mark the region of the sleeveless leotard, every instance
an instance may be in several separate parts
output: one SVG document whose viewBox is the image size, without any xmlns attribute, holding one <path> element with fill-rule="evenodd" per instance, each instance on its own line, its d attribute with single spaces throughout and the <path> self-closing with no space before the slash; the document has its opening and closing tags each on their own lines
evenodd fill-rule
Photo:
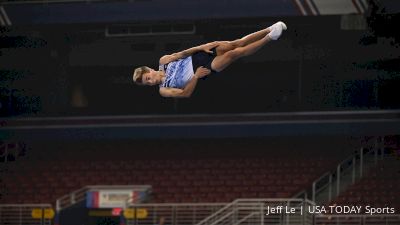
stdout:
<svg viewBox="0 0 400 225">
<path fill-rule="evenodd" d="M 194 72 L 192 62 L 192 57 L 190 56 L 185 58 L 184 58 L 165 64 L 159 66 L 159 70 L 161 70 L 165 72 L 165 81 L 159 85 L 161 87 L 176 88 L 183 89 L 187 84 L 193 77 L 194 76 Z"/>
</svg>

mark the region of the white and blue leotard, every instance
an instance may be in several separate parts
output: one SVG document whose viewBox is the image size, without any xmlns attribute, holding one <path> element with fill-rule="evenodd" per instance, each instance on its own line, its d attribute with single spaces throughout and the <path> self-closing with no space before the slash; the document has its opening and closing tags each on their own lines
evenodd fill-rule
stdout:
<svg viewBox="0 0 400 225">
<path fill-rule="evenodd" d="M 165 72 L 165 81 L 159 85 L 161 86 L 159 87 L 176 88 L 183 89 L 187 84 L 193 77 L 194 76 L 194 72 L 192 62 L 192 56 L 191 56 L 184 58 L 165 64 L 159 66 L 159 70 L 161 70 Z"/>
</svg>

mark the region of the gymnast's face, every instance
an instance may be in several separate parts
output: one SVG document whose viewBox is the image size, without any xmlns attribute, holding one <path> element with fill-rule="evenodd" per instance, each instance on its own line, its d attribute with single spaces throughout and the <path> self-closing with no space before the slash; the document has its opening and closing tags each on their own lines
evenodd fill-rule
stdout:
<svg viewBox="0 0 400 225">
<path fill-rule="evenodd" d="M 161 79 L 161 78 L 155 70 L 151 69 L 150 68 L 150 72 L 144 73 L 142 76 L 142 82 L 144 85 L 153 86 L 160 83 Z"/>
</svg>

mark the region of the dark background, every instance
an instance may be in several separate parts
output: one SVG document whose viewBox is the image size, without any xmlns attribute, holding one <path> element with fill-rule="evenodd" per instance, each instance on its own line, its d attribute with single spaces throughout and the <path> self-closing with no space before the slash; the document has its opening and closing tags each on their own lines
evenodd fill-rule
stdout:
<svg viewBox="0 0 400 225">
<path fill-rule="evenodd" d="M 2 27 L 0 41 L 0 70 L 1 116 L 40 116 L 158 114 L 236 113 L 251 112 L 341 110 L 364 109 L 397 109 L 400 105 L 395 91 L 400 87 L 398 54 L 399 39 L 394 30 L 399 21 L 398 14 L 388 12 L 383 4 L 370 9 L 365 15 L 346 16 L 352 25 L 357 18 L 365 22 L 361 29 L 344 23 L 345 16 L 300 16 L 217 18 L 162 20 L 123 22 L 110 22 L 21 24 L 9 27 Z M 145 65 L 156 68 L 158 60 L 162 55 L 179 51 L 200 44 L 217 40 L 233 40 L 268 26 L 281 19 L 287 23 L 288 29 L 278 41 L 272 42 L 252 56 L 241 59 L 221 73 L 212 75 L 206 80 L 199 83 L 190 99 L 169 99 L 159 96 L 157 87 L 135 86 L 132 81 L 132 73 L 135 67 Z M 138 36 L 129 35 L 128 32 L 165 32 L 172 27 L 176 30 L 185 31 L 195 29 L 191 34 L 162 34 Z"/>
</svg>

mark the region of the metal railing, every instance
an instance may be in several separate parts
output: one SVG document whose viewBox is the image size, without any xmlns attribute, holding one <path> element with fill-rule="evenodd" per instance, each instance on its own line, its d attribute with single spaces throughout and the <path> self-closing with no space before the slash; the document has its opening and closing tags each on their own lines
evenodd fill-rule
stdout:
<svg viewBox="0 0 400 225">
<path fill-rule="evenodd" d="M 312 183 L 312 196 L 311 200 L 315 202 L 316 196 L 319 192 L 326 188 L 328 188 L 328 200 L 330 201 L 332 198 L 332 173 L 328 172 L 324 174 L 319 178 Z"/>
<path fill-rule="evenodd" d="M 336 196 L 339 196 L 341 189 L 342 181 L 341 179 L 343 174 L 350 171 L 351 169 L 352 177 L 352 184 L 356 183 L 355 182 L 356 168 L 356 154 L 353 155 L 339 163 L 336 170 Z"/>
<path fill-rule="evenodd" d="M 51 204 L 0 204 L 0 224 L 3 225 L 52 225 L 52 219 L 46 219 L 43 213 L 40 213 L 43 215 L 39 215 L 39 218 L 34 218 L 33 213 L 34 210 L 43 210 L 52 208 Z"/>
<path fill-rule="evenodd" d="M 161 218 L 163 219 L 165 224 L 171 224 L 194 225 L 196 224 L 205 218 L 213 214 L 226 205 L 228 203 L 160 203 L 156 204 L 128 204 L 127 208 L 132 209 L 136 212 L 137 211 L 143 209 L 147 212 L 147 216 L 144 218 L 127 218 L 127 225 L 151 225 L 158 224 Z"/>
<path fill-rule="evenodd" d="M 378 153 L 380 153 L 382 160 L 383 154 L 383 148 L 381 143 L 382 141 L 377 137 L 374 147 L 370 150 L 362 147 L 360 151 L 350 156 L 338 164 L 335 171 L 331 171 L 324 174 L 317 179 L 312 183 L 311 192 L 311 200 L 318 203 L 316 196 L 323 191 L 327 190 L 327 194 L 323 202 L 328 202 L 332 200 L 332 198 L 337 197 L 344 189 L 347 185 L 354 184 L 356 180 L 362 177 L 366 168 L 366 162 L 372 157 L 376 165 L 378 158 Z M 346 183 L 344 177 L 352 179 Z"/>
<path fill-rule="evenodd" d="M 206 225 L 229 224 L 291 224 L 295 225 L 312 224 L 312 216 L 304 211 L 305 208 L 315 204 L 310 201 L 302 199 L 238 199 L 222 208 L 217 212 L 202 220 L 196 225 Z M 278 210 L 278 213 L 273 213 L 270 209 L 271 208 Z"/>
</svg>

